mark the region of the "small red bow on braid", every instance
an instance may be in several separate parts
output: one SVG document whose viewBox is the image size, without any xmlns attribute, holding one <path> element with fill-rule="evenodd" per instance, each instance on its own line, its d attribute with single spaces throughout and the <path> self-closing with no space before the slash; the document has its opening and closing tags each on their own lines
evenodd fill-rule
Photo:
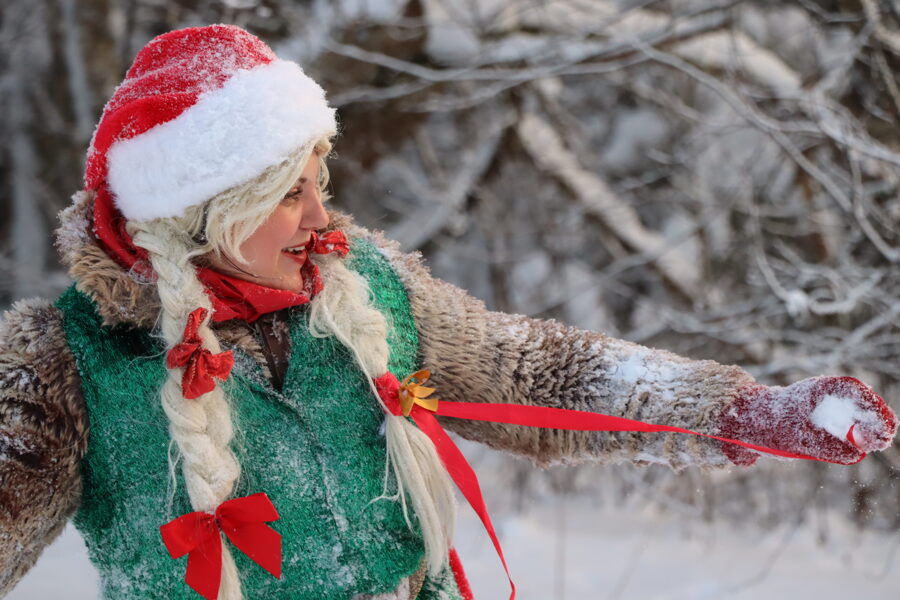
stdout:
<svg viewBox="0 0 900 600">
<path fill-rule="evenodd" d="M 248 496 L 229 500 L 219 505 L 214 514 L 203 512 L 194 512 L 181 516 L 159 528 L 164 542 L 173 560 L 188 554 L 185 582 L 207 600 L 216 600 L 220 586 L 222 562 L 222 543 L 220 529 L 233 544 L 257 564 L 277 578 L 281 578 L 282 544 L 281 535 L 264 522 L 279 520 L 279 516 L 265 492 Z"/>
<path fill-rule="evenodd" d="M 172 348 L 167 355 L 167 364 L 169 368 L 183 367 L 182 386 L 182 393 L 185 398 L 194 399 L 213 390 L 215 386 L 214 377 L 223 380 L 227 379 L 234 364 L 233 355 L 231 351 L 224 352 L 214 355 L 208 349 L 202 348 L 201 340 L 198 333 L 199 326 L 206 318 L 208 311 L 203 308 L 198 308 L 190 313 L 184 332 L 183 341 Z"/>
</svg>

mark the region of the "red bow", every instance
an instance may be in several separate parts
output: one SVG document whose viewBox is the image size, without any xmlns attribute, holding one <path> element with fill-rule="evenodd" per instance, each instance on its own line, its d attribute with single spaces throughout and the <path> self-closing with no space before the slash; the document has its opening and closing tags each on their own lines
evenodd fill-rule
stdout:
<svg viewBox="0 0 900 600">
<path fill-rule="evenodd" d="M 436 412 L 414 403 L 410 409 L 409 415 L 416 424 L 432 441 L 441 460 L 454 482 L 477 514 L 491 539 L 507 575 L 511 588 L 510 600 L 515 600 L 516 589 L 510 575 L 504 555 L 487 510 L 476 474 L 454 442 L 446 433 L 435 417 Z M 401 396 L 404 386 L 392 373 L 388 372 L 374 380 L 377 391 L 391 414 L 402 417 Z"/>
<path fill-rule="evenodd" d="M 173 560 L 188 553 L 188 559 L 185 582 L 207 600 L 216 600 L 220 586 L 222 562 L 222 543 L 219 529 L 223 532 L 234 545 L 260 566 L 277 578 L 281 577 L 282 544 L 281 535 L 263 522 L 278 520 L 279 516 L 265 492 L 230 500 L 219 505 L 214 514 L 203 512 L 194 512 L 181 516 L 159 528 L 164 542 Z"/>
<path fill-rule="evenodd" d="M 307 245 L 307 250 L 319 254 L 327 254 L 335 251 L 342 258 L 346 256 L 349 252 L 349 245 L 345 235 L 341 230 L 333 230 L 320 235 L 312 231 L 312 236 L 310 241 Z"/>
<path fill-rule="evenodd" d="M 168 368 L 184 367 L 182 379 L 182 393 L 185 398 L 193 399 L 213 390 L 215 386 L 214 377 L 223 380 L 227 379 L 234 364 L 232 351 L 223 352 L 215 355 L 203 347 L 198 332 L 199 327 L 209 312 L 203 308 L 198 308 L 190 313 L 184 332 L 183 341 L 172 348 L 167 355 L 167 364 Z"/>
</svg>

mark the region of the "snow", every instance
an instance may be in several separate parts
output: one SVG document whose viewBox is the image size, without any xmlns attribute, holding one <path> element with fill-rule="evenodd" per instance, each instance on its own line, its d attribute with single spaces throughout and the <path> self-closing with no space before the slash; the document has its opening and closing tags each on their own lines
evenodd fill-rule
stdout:
<svg viewBox="0 0 900 600">
<path fill-rule="evenodd" d="M 803 290 L 797 289 L 792 290 L 785 290 L 785 293 L 781 296 L 788 314 L 793 317 L 798 317 L 805 316 L 808 312 L 811 299 L 808 296 Z"/>
<path fill-rule="evenodd" d="M 88 560 L 86 548 L 79 534 L 70 523 L 60 537 L 46 550 L 37 563 L 5 598 L 5 600 L 49 600 L 55 598 L 65 598 L 69 600 L 94 600 L 97 596 L 99 588 L 99 580 L 95 570 Z"/>
<path fill-rule="evenodd" d="M 622 358 L 615 363 L 615 370 L 609 379 L 629 387 L 639 386 L 643 388 L 656 385 L 664 388 L 678 381 L 681 371 L 674 365 L 655 359 L 651 359 L 651 352 L 638 346 L 633 346 L 638 349 L 627 356 Z"/>
<path fill-rule="evenodd" d="M 857 423 L 873 423 L 878 419 L 874 412 L 864 410 L 857 405 L 854 399 L 833 395 L 828 395 L 823 398 L 810 415 L 811 423 L 840 439 L 845 439 L 851 426 Z"/>
<path fill-rule="evenodd" d="M 556 498 L 518 515 L 494 517 L 520 600 L 721 600 L 741 600 L 807 598 L 830 600 L 859 597 L 875 600 L 895 598 L 900 579 L 900 570 L 892 567 L 896 537 L 877 533 L 855 534 L 848 525 L 839 533 L 843 539 L 822 547 L 811 527 L 785 527 L 764 533 L 753 528 L 737 529 L 723 523 L 686 525 L 676 517 L 598 507 L 589 500 Z M 507 598 L 508 585 L 494 552 L 474 517 L 464 510 L 456 546 L 472 583 L 476 599 Z"/>
<path fill-rule="evenodd" d="M 542 285 L 534 285 L 535 282 L 551 281 L 554 274 L 554 267 L 548 254 L 542 251 L 527 251 L 522 253 L 510 267 L 509 276 L 511 281 L 510 294 L 517 307 L 521 307 L 522 312 L 529 314 L 539 311 L 546 302 L 548 288 L 552 289 L 552 286 Z M 521 332 L 516 332 L 516 338 L 520 337 Z"/>
<path fill-rule="evenodd" d="M 463 63 L 478 55 L 481 45 L 477 36 L 469 24 L 462 21 L 458 18 L 461 13 L 453 10 L 454 6 L 437 0 L 425 0 L 424 5 L 427 16 L 428 30 L 428 36 L 426 42 L 426 50 L 431 57 L 438 61 L 453 64 Z"/>
<path fill-rule="evenodd" d="M 89 141 L 93 130 L 94 117 L 92 107 L 94 103 L 93 93 L 88 80 L 87 66 L 85 62 L 80 38 L 82 29 L 77 25 L 76 0 L 63 0 L 59 3 L 60 7 L 61 18 L 64 23 L 60 28 L 63 35 L 64 56 L 68 73 L 67 81 L 72 102 L 72 107 L 75 118 L 75 133 L 78 140 L 85 143 Z"/>
<path fill-rule="evenodd" d="M 367 20 L 375 22 L 388 23 L 399 18 L 402 14 L 405 3 L 398 0 L 341 0 L 337 3 L 342 17 L 348 21 L 357 20 Z"/>
<path fill-rule="evenodd" d="M 809 598 L 820 600 L 845 600 L 848 596 L 877 600 L 893 600 L 900 585 L 900 570 L 895 566 L 898 536 L 875 532 L 861 532 L 832 518 L 830 541 L 822 546 L 811 526 L 785 527 L 764 533 L 751 527 L 738 529 L 724 523 L 705 524 L 650 512 L 602 507 L 590 499 L 551 497 L 517 515 L 508 513 L 489 505 L 521 600 L 739 600 Z M 6 599 L 39 600 L 64 597 L 68 600 L 96 599 L 98 582 L 78 533 L 70 525 Z M 492 546 L 475 515 L 463 508 L 456 538 L 457 548 L 478 600 L 508 597 L 508 585 Z"/>
<path fill-rule="evenodd" d="M 614 128 L 608 144 L 601 154 L 601 161 L 605 168 L 614 172 L 620 172 L 645 168 L 647 150 L 662 147 L 671 129 L 671 123 L 657 112 L 646 108 L 638 108 L 633 110 L 622 110 L 615 120 Z"/>
<path fill-rule="evenodd" d="M 636 352 L 628 357 L 617 365 L 617 369 L 616 373 L 621 380 L 629 385 L 633 385 L 646 378 L 649 373 L 643 357 L 640 353 Z"/>
<path fill-rule="evenodd" d="M 801 83 L 799 75 L 783 62 L 772 52 L 757 45 L 746 34 L 731 32 L 715 32 L 692 38 L 677 44 L 674 51 L 679 56 L 698 63 L 706 68 L 740 69 L 759 83 L 770 87 L 783 93 L 795 93 L 800 89 Z"/>
<path fill-rule="evenodd" d="M 669 461 L 659 456 L 646 452 L 639 452 L 634 455 L 633 459 L 636 463 L 640 463 L 659 464 L 669 466 Z"/>
</svg>

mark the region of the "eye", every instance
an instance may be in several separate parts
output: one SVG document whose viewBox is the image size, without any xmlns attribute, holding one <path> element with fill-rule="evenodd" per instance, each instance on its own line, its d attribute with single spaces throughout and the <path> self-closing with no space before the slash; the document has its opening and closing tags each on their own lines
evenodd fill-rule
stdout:
<svg viewBox="0 0 900 600">
<path fill-rule="evenodd" d="M 302 198 L 304 190 L 302 186 L 296 186 L 289 191 L 282 200 L 282 204 L 294 204 Z"/>
</svg>

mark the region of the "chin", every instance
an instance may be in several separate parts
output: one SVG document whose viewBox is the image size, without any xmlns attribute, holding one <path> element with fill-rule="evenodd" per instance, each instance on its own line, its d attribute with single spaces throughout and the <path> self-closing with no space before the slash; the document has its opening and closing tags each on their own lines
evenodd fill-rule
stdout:
<svg viewBox="0 0 900 600">
<path fill-rule="evenodd" d="M 304 290 L 304 283 L 302 278 L 293 273 L 288 276 L 283 276 L 279 277 L 277 285 L 271 286 L 280 289 L 297 293 L 302 293 Z"/>
</svg>

